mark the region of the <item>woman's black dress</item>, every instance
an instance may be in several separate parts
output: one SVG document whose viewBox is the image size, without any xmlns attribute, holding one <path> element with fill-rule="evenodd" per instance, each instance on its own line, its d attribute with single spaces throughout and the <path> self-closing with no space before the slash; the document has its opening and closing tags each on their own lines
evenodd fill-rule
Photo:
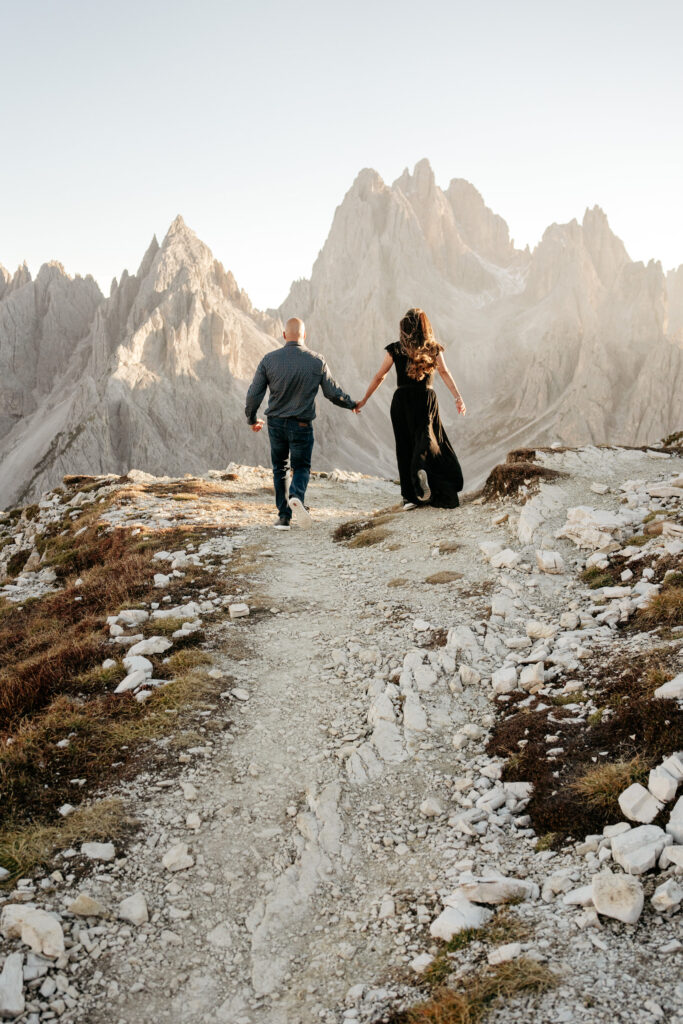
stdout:
<svg viewBox="0 0 683 1024">
<path fill-rule="evenodd" d="M 458 493 L 463 487 L 462 471 L 456 454 L 452 447 L 441 422 L 436 394 L 432 387 L 433 372 L 419 381 L 407 376 L 408 358 L 402 350 L 399 343 L 395 342 L 385 347 L 393 360 L 397 375 L 397 386 L 391 403 L 391 417 L 395 438 L 401 493 L 404 501 L 423 504 L 422 489 L 416 472 L 425 469 L 432 495 L 426 503 L 436 507 L 453 508 L 459 505 Z"/>
</svg>

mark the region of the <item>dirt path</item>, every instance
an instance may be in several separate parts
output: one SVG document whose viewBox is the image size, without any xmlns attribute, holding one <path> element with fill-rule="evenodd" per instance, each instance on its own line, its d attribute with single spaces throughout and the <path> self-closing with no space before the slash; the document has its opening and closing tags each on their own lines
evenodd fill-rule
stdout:
<svg viewBox="0 0 683 1024">
<path fill-rule="evenodd" d="M 676 938 L 676 918 L 648 916 L 636 929 L 610 923 L 600 932 L 577 923 L 577 908 L 561 901 L 566 889 L 588 883 L 596 865 L 569 848 L 559 854 L 535 850 L 536 838 L 524 817 L 524 799 L 506 791 L 503 804 L 486 805 L 486 793 L 499 794 L 500 763 L 484 754 L 487 730 L 494 723 L 489 679 L 516 644 L 527 619 L 556 623 L 563 611 L 589 601 L 574 579 L 584 555 L 567 541 L 552 541 L 565 559 L 565 571 L 556 575 L 492 568 L 478 549 L 481 541 L 498 540 L 527 553 L 551 540 L 570 506 L 585 500 L 592 479 L 609 482 L 612 493 L 590 496 L 598 507 L 619 508 L 618 483 L 628 477 L 656 478 L 680 470 L 680 461 L 660 463 L 641 453 L 568 455 L 554 461 L 572 474 L 545 491 L 544 518 L 532 547 L 523 550 L 517 537 L 518 506 L 504 523 L 500 509 L 471 504 L 454 511 L 425 509 L 388 520 L 381 543 L 355 548 L 332 541 L 335 524 L 393 503 L 396 489 L 380 482 L 343 483 L 319 480 L 310 489 L 317 522 L 310 532 L 279 533 L 261 525 L 246 528 L 249 600 L 259 611 L 250 618 L 216 625 L 209 634 L 217 672 L 222 672 L 225 696 L 208 714 L 219 731 L 181 757 L 181 779 L 138 778 L 127 793 L 142 822 L 140 837 L 117 867 L 93 879 L 88 891 L 110 904 L 139 890 L 147 898 L 151 921 L 139 928 L 112 921 L 90 931 L 102 947 L 76 1014 L 64 1018 L 90 1024 L 145 1024 L 164 1021 L 202 1024 L 305 1024 L 380 1020 L 399 975 L 409 978 L 414 957 L 436 949 L 428 930 L 446 898 L 469 872 L 493 872 L 530 881 L 529 898 L 517 911 L 526 928 L 525 950 L 557 971 L 563 982 L 534 1009 L 523 997 L 494 1020 L 611 1022 L 661 1019 L 646 1003 L 674 1005 L 675 972 L 660 949 Z M 194 863 L 173 874 L 161 865 L 162 856 L 177 843 L 187 843 Z"/>
</svg>

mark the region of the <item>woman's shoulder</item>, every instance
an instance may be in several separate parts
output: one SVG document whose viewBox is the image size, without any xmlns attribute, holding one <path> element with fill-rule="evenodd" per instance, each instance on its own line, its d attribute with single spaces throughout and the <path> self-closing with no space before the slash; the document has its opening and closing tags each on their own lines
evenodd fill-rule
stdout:
<svg viewBox="0 0 683 1024">
<path fill-rule="evenodd" d="M 393 342 L 385 346 L 385 350 L 394 358 L 397 353 L 400 352 L 400 346 L 399 342 Z"/>
</svg>

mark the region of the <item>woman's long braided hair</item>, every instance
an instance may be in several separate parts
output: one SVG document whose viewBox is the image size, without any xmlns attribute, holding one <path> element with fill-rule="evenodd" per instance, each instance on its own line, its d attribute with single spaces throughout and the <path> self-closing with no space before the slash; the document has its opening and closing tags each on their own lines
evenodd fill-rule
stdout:
<svg viewBox="0 0 683 1024">
<path fill-rule="evenodd" d="M 436 341 L 431 323 L 427 315 L 421 308 L 410 308 L 400 322 L 400 338 L 399 343 L 403 352 L 408 358 L 407 375 L 418 381 L 434 371 L 439 355 L 443 350 L 443 346 Z"/>
</svg>

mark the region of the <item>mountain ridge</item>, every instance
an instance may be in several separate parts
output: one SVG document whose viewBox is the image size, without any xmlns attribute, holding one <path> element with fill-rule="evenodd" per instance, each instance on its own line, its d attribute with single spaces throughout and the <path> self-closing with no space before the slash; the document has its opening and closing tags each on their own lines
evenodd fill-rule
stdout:
<svg viewBox="0 0 683 1024">
<path fill-rule="evenodd" d="M 0 504 L 30 496 L 70 472 L 123 472 L 134 467 L 158 474 L 201 471 L 220 461 L 266 461 L 265 441 L 245 431 L 243 397 L 258 359 L 277 343 L 283 319 L 296 314 L 306 319 L 310 346 L 324 354 L 347 392 L 360 399 L 408 305 L 422 305 L 431 317 L 472 415 L 463 422 L 445 401 L 444 418 L 472 483 L 481 478 L 514 436 L 521 443 L 650 442 L 679 427 L 676 395 L 683 389 L 683 266 L 665 276 L 659 262 L 634 263 L 600 207 L 587 208 L 582 219 L 549 226 L 534 250 L 516 248 L 504 219 L 491 210 L 473 184 L 455 177 L 441 190 L 427 160 L 388 184 L 371 167 L 361 170 L 335 211 L 330 230 L 309 277 L 297 280 L 281 307 L 262 312 L 178 214 L 160 244 L 154 235 L 135 274 L 124 270 L 105 298 L 91 276 L 70 278 L 58 262 L 43 265 L 34 281 L 24 263 L 13 275 L 0 267 Z M 320 468 L 339 467 L 394 475 L 393 441 L 388 414 L 390 388 L 383 388 L 359 417 L 339 421 L 340 412 L 319 401 L 316 458 Z"/>
</svg>

